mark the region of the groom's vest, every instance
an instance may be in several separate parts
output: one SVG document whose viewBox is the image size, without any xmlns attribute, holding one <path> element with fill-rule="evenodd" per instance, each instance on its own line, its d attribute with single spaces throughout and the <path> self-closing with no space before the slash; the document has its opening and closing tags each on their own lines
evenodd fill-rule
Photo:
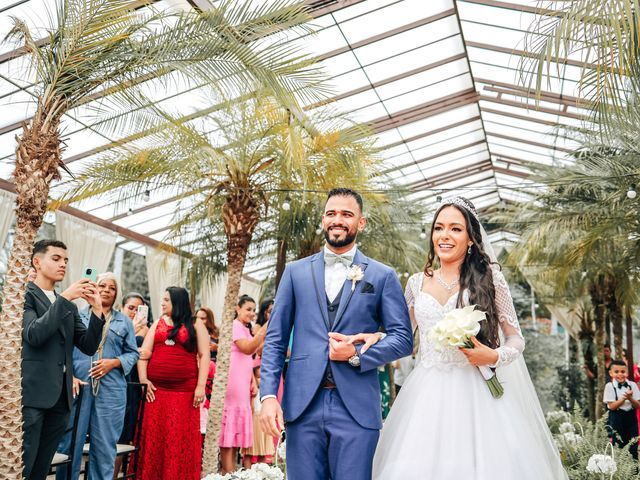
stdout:
<svg viewBox="0 0 640 480">
<path fill-rule="evenodd" d="M 325 294 L 328 308 L 328 317 L 330 326 L 333 327 L 336 319 L 337 313 L 339 309 L 341 296 L 341 292 L 340 291 L 332 303 Z M 326 382 L 335 383 L 331 369 L 330 361 L 326 368 L 324 380 Z"/>
</svg>

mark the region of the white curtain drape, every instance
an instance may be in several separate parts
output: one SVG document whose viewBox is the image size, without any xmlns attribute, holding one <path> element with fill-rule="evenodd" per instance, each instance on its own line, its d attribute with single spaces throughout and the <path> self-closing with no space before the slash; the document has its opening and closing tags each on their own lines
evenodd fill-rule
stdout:
<svg viewBox="0 0 640 480">
<path fill-rule="evenodd" d="M 212 281 L 204 282 L 201 289 L 201 305 L 211 308 L 215 317 L 216 325 L 220 323 L 224 306 L 224 298 L 226 290 L 228 276 L 225 272 L 216 276 Z M 262 283 L 257 281 L 253 281 L 243 277 L 241 281 L 240 291 L 240 295 L 247 294 L 259 302 L 262 294 Z"/>
<path fill-rule="evenodd" d="M 151 247 L 146 247 L 146 259 L 147 273 L 152 311 L 154 316 L 154 320 L 160 317 L 162 296 L 167 287 L 174 286 L 185 287 L 186 272 L 183 272 L 181 258 L 177 255 L 173 254 Z"/>
<path fill-rule="evenodd" d="M 0 250 L 4 247 L 9 231 L 15 219 L 15 210 L 16 195 L 12 193 L 2 190 L 0 190 Z"/>
<path fill-rule="evenodd" d="M 81 278 L 86 268 L 93 268 L 100 274 L 106 271 L 113 255 L 118 237 L 117 233 L 57 210 L 56 215 L 56 238 L 65 243 L 68 249 L 69 261 L 65 278 L 61 285 L 63 289 Z"/>
</svg>

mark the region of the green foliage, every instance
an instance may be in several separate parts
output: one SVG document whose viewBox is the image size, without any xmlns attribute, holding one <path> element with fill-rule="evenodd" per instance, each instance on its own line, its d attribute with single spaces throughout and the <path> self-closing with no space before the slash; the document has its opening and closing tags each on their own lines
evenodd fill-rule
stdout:
<svg viewBox="0 0 640 480">
<path fill-rule="evenodd" d="M 595 423 L 584 418 L 579 410 L 575 410 L 570 414 L 564 411 L 548 412 L 547 417 L 547 422 L 559 449 L 562 461 L 570 480 L 592 480 L 600 478 L 600 475 L 587 471 L 587 465 L 592 455 L 603 454 L 612 455 L 618 470 L 613 475 L 601 476 L 609 480 L 626 480 L 639 479 L 637 463 L 629 453 L 629 447 L 619 448 L 611 445 L 608 439 L 604 418 Z"/>
</svg>

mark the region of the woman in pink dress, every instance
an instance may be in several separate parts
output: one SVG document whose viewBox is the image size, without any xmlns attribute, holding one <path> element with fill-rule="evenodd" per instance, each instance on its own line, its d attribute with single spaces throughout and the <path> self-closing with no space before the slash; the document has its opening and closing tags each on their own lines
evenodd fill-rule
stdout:
<svg viewBox="0 0 640 480">
<path fill-rule="evenodd" d="M 253 360 L 252 355 L 263 346 L 267 325 L 260 327 L 252 337 L 250 327 L 251 321 L 255 318 L 256 303 L 250 296 L 242 295 L 236 307 L 236 317 L 233 323 L 233 332 L 228 384 L 224 404 L 220 441 L 222 472 L 224 474 L 235 471 L 238 448 L 247 448 L 252 446 L 253 438 L 253 428 L 251 404 L 251 396 L 258 394 L 253 375 Z"/>
</svg>

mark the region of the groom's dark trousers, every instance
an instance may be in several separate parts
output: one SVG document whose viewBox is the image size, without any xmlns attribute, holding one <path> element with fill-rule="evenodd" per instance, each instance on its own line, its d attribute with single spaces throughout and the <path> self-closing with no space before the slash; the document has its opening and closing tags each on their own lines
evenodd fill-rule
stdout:
<svg viewBox="0 0 640 480">
<path fill-rule="evenodd" d="M 365 256 L 357 250 L 353 261 L 365 274 L 356 283 L 346 279 L 339 297 L 330 304 L 327 300 L 324 274 L 325 268 L 323 252 L 288 265 L 280 282 L 268 328 L 261 364 L 261 398 L 277 394 L 284 362 L 291 335 L 293 340 L 282 402 L 287 433 L 287 475 L 289 480 L 370 480 L 374 451 L 382 424 L 380 394 L 377 367 L 410 354 L 412 350 L 411 328 L 406 302 L 395 272 L 390 268 Z M 348 335 L 377 332 L 382 329 L 388 335 L 360 356 L 361 365 L 355 368 L 344 361 L 329 361 L 329 331 Z M 355 348 L 360 354 L 361 345 Z"/>
</svg>

